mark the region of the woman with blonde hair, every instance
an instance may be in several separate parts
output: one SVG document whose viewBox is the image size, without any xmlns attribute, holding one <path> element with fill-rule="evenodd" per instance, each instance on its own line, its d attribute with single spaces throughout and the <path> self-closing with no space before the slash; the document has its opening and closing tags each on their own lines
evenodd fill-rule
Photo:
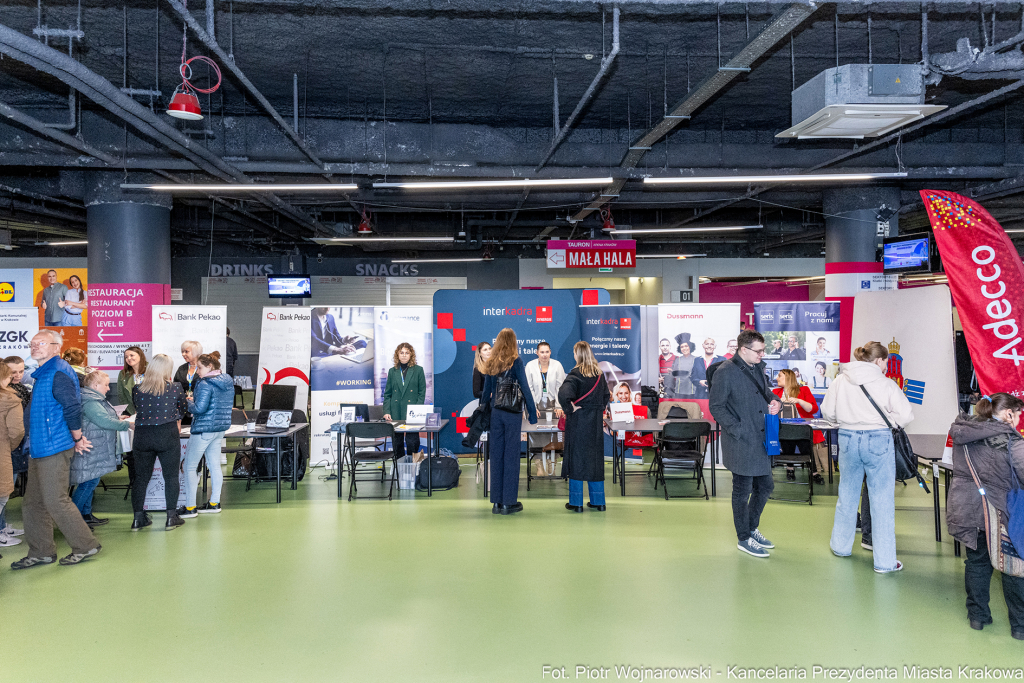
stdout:
<svg viewBox="0 0 1024 683">
<path fill-rule="evenodd" d="M 601 511 L 605 510 L 604 480 L 605 476 L 604 455 L 603 416 L 610 398 L 608 385 L 588 343 L 581 340 L 574 345 L 573 354 L 577 364 L 567 376 L 559 391 L 559 401 L 566 415 L 562 476 L 569 479 L 570 499 L 566 506 L 569 511 L 583 513 L 583 482 L 587 481 L 589 498 L 588 507 Z"/>
<path fill-rule="evenodd" d="M 492 405 L 489 440 L 492 513 L 507 515 L 522 511 L 523 505 L 518 500 L 522 415 L 524 404 L 527 411 L 530 424 L 537 424 L 536 406 L 529 387 L 524 365 L 518 353 L 518 343 L 514 330 L 504 327 L 497 336 L 487 366 L 483 393 L 480 402 Z"/>
<path fill-rule="evenodd" d="M 389 420 L 405 420 L 407 416 L 408 405 L 421 405 L 425 402 L 426 390 L 425 374 L 421 366 L 417 365 L 415 349 L 409 344 L 403 341 L 397 346 L 393 356 L 393 366 L 388 372 L 383 398 L 384 419 Z M 415 432 L 396 433 L 392 436 L 397 458 L 403 457 L 407 454 L 412 455 L 418 452 L 420 447 L 419 434 Z"/>
<path fill-rule="evenodd" d="M 813 418 L 818 410 L 818 404 L 810 389 L 805 385 L 799 384 L 795 371 L 788 369 L 782 369 L 777 378 L 777 387 L 772 392 L 781 399 L 784 406 L 789 405 L 795 407 L 797 414 L 803 418 Z M 818 471 L 814 474 L 814 483 L 824 485 L 822 473 L 827 472 L 828 462 L 827 455 L 823 445 L 825 440 L 823 432 L 816 429 L 813 433 L 813 442 L 808 440 L 794 441 L 785 441 L 780 443 L 783 453 L 790 454 L 797 452 L 806 456 L 812 455 Z M 787 478 L 793 480 L 795 476 L 793 469 L 787 467 Z"/>
<path fill-rule="evenodd" d="M 830 546 L 835 556 L 844 557 L 851 555 L 856 529 L 857 504 L 862 482 L 866 475 L 872 526 L 874 570 L 879 573 L 899 572 L 903 567 L 896 554 L 894 507 L 895 477 L 895 452 L 892 434 L 879 410 L 884 411 L 889 423 L 903 427 L 915 419 L 909 401 L 899 386 L 885 375 L 888 353 L 882 344 L 873 340 L 854 350 L 855 361 L 845 364 L 843 372 L 831 385 L 822 403 L 822 414 L 825 419 L 839 423 L 839 452 L 841 477 Z"/>
<path fill-rule="evenodd" d="M 492 345 L 488 342 L 484 341 L 479 343 L 476 347 L 474 359 L 473 374 L 473 396 L 477 399 L 481 399 L 486 373 L 486 365 L 491 355 Z"/>
<path fill-rule="evenodd" d="M 181 384 L 170 381 L 174 362 L 165 354 L 158 354 L 150 361 L 144 380 L 132 388 L 132 398 L 136 408 L 133 450 L 135 472 L 132 484 L 132 498 L 134 517 L 131 530 L 136 531 L 153 524 L 144 508 L 147 487 L 152 476 L 155 462 L 160 461 L 164 480 L 166 520 L 165 529 L 170 530 L 185 524 L 176 511 L 179 492 L 180 441 L 180 421 L 187 412 L 187 403 Z"/>
<path fill-rule="evenodd" d="M 194 391 L 196 385 L 201 378 L 198 372 L 198 357 L 203 354 L 203 347 L 198 341 L 190 340 L 182 342 L 180 349 L 182 357 L 186 362 L 178 367 L 174 375 L 173 381 L 180 384 L 186 396 Z"/>
</svg>

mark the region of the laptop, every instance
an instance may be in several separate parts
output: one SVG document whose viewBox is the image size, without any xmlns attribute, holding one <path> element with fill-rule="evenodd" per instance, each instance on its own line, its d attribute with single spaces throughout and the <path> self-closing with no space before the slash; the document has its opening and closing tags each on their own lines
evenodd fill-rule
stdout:
<svg viewBox="0 0 1024 683">
<path fill-rule="evenodd" d="M 251 431 L 251 433 L 262 434 L 275 434 L 287 432 L 291 426 L 292 414 L 292 410 L 260 410 L 256 421 L 256 425 Z"/>
</svg>

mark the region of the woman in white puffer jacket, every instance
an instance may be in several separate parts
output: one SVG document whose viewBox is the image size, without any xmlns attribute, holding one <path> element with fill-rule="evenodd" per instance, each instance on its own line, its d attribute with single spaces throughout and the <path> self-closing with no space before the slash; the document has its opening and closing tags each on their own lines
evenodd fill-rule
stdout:
<svg viewBox="0 0 1024 683">
<path fill-rule="evenodd" d="M 873 340 L 853 351 L 856 361 L 845 364 L 842 373 L 830 386 L 821 405 L 823 418 L 839 423 L 839 443 L 840 485 L 830 546 L 835 555 L 845 557 L 851 554 L 856 531 L 857 506 L 862 483 L 866 475 L 871 512 L 874 568 L 876 572 L 887 573 L 902 570 L 902 564 L 896 559 L 894 507 L 895 477 L 895 454 L 892 435 L 883 418 L 864 394 L 865 389 L 894 426 L 905 426 L 914 419 L 909 401 L 899 386 L 885 375 L 888 353 L 882 344 Z"/>
</svg>

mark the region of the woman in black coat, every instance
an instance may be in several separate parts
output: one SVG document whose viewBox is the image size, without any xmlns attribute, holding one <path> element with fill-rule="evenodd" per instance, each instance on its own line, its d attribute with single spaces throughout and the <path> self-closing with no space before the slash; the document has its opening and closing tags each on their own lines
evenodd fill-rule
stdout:
<svg viewBox="0 0 1024 683">
<path fill-rule="evenodd" d="M 601 511 L 605 510 L 604 480 L 605 476 L 604 455 L 603 416 L 610 397 L 608 385 L 588 343 L 581 341 L 574 345 L 574 357 L 577 364 L 567 376 L 558 393 L 559 403 L 565 411 L 566 421 L 562 473 L 562 477 L 568 477 L 570 486 L 570 501 L 566 505 L 567 509 L 576 512 L 583 512 L 583 482 L 587 481 L 589 496 L 588 507 Z"/>
</svg>

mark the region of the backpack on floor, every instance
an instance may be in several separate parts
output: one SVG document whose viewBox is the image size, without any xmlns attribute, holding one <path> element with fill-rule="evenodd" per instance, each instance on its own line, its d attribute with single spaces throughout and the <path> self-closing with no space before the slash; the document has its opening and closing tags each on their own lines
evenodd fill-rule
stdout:
<svg viewBox="0 0 1024 683">
<path fill-rule="evenodd" d="M 429 458 L 431 482 L 433 490 L 447 490 L 457 487 L 461 473 L 457 458 L 434 455 Z M 426 491 L 428 482 L 428 465 L 425 461 L 420 463 L 419 469 L 416 479 L 416 490 Z"/>
</svg>

